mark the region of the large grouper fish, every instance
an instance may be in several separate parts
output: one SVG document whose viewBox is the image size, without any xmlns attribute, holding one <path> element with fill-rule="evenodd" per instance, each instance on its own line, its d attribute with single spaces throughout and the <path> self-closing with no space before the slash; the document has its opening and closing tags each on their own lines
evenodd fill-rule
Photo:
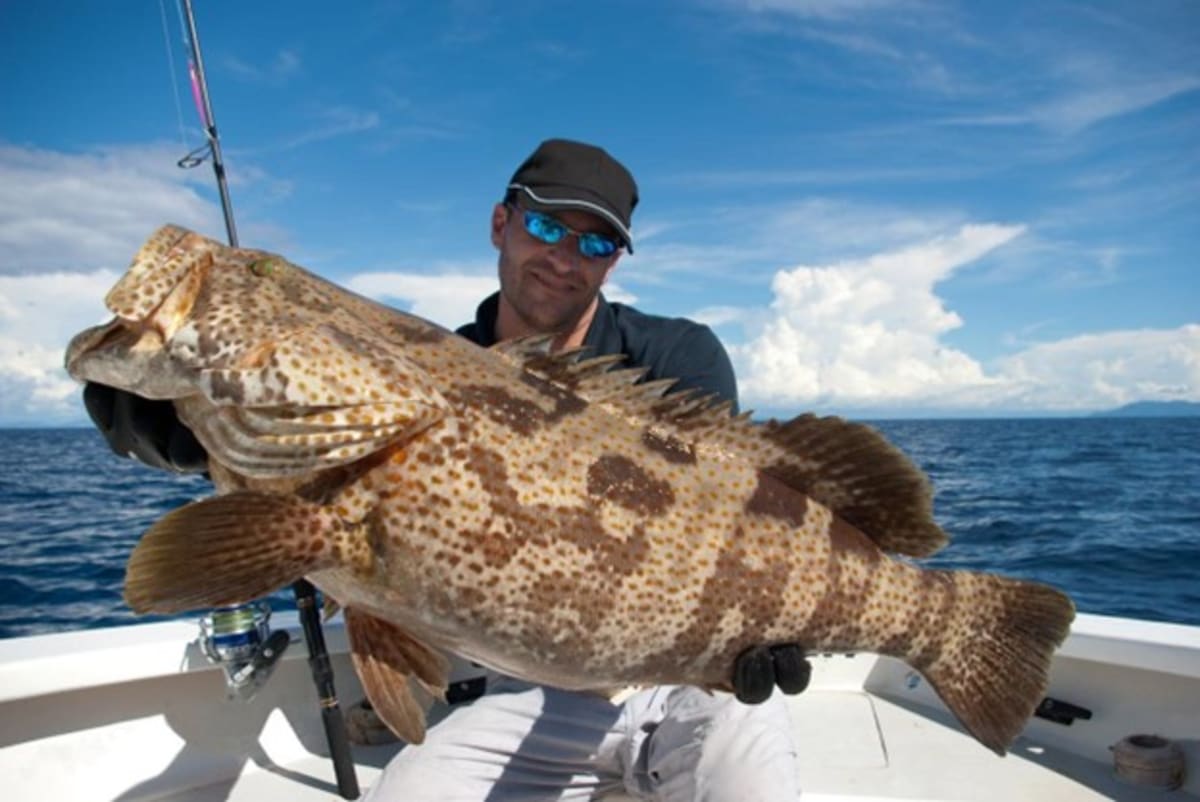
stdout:
<svg viewBox="0 0 1200 802">
<path fill-rule="evenodd" d="M 150 238 L 105 300 L 116 319 L 75 336 L 65 358 L 71 376 L 171 402 L 208 452 L 217 495 L 170 512 L 145 532 L 126 566 L 125 600 L 138 613 L 167 613 L 246 602 L 305 576 L 343 607 L 354 663 L 374 708 L 400 737 L 419 743 L 426 727 L 416 687 L 438 694 L 446 687 L 449 651 L 520 678 L 566 689 L 601 691 L 636 684 L 686 684 L 726 692 L 738 654 L 753 646 L 798 642 L 808 653 L 873 652 L 898 657 L 920 672 L 972 735 L 1002 755 L 1044 695 L 1051 656 L 1066 634 L 1075 609 L 1067 596 L 1047 586 L 985 573 L 924 569 L 906 558 L 930 555 L 947 541 L 933 517 L 928 480 L 902 453 L 865 425 L 809 415 L 758 424 L 694 393 L 670 393 L 668 381 L 639 382 L 643 371 L 617 366 L 617 358 L 550 352 L 548 338 L 520 339 L 485 349 L 418 317 L 364 299 L 267 252 L 230 248 L 178 227 L 165 226 Z"/>
</svg>

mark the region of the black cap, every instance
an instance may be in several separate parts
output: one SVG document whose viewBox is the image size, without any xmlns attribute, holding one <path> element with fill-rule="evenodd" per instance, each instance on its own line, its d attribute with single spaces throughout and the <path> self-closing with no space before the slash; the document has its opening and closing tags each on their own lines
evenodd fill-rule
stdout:
<svg viewBox="0 0 1200 802">
<path fill-rule="evenodd" d="M 629 252 L 633 252 L 630 229 L 632 212 L 638 201 L 637 187 L 631 174 L 626 168 L 601 148 L 584 143 L 562 139 L 551 139 L 545 141 L 524 161 L 511 178 L 508 189 L 519 191 L 524 205 L 536 211 L 574 209 L 598 215 L 613 225 Z"/>
</svg>

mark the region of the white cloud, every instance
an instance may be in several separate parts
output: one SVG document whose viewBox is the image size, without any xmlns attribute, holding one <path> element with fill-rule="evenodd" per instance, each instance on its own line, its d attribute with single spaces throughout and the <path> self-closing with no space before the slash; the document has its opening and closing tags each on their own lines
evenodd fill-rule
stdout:
<svg viewBox="0 0 1200 802">
<path fill-rule="evenodd" d="M 792 15 L 803 18 L 830 19 L 841 19 L 883 13 L 911 12 L 921 8 L 924 4 L 915 0 L 737 0 L 731 5 L 744 5 L 747 10 L 755 13 L 770 12 Z"/>
<path fill-rule="evenodd" d="M 938 337 L 962 324 L 957 314 L 947 310 L 932 289 L 956 270 L 1021 234 L 1021 226 L 965 225 L 953 235 L 936 238 L 922 244 L 860 260 L 821 267 L 802 266 L 775 274 L 771 315 L 756 336 L 730 350 L 739 368 L 739 383 L 747 404 L 774 406 L 801 403 L 839 404 L 855 406 L 918 401 L 955 390 L 989 383 L 980 365 L 966 354 L 943 345 Z"/>
<path fill-rule="evenodd" d="M 1145 80 L 1130 79 L 1095 85 L 1035 107 L 1028 113 L 1031 120 L 1054 131 L 1071 134 L 1108 119 L 1136 112 L 1200 88 L 1200 77 L 1193 75 L 1178 75 L 1164 78 Z"/>
<path fill-rule="evenodd" d="M 175 167 L 179 147 L 168 143 L 136 147 L 100 148 L 74 154 L 0 144 L 0 425 L 82 421 L 79 389 L 62 368 L 63 353 L 71 335 L 108 317 L 102 298 L 148 235 L 167 221 L 204 231 L 221 231 L 218 207 L 201 195 L 194 184 L 200 177 Z"/>
<path fill-rule="evenodd" d="M 1033 345 L 985 367 L 969 355 L 946 345 L 941 337 L 962 323 L 935 293 L 935 286 L 963 267 L 1020 236 L 1023 226 L 965 225 L 953 234 L 865 259 L 817 267 L 803 266 L 777 273 L 773 285 L 774 298 L 766 318 L 753 323 L 757 332 L 744 344 L 731 347 L 746 408 L 943 411 L 983 413 L 1034 411 L 1080 412 L 1114 407 L 1140 400 L 1200 400 L 1200 323 L 1169 329 L 1101 332 Z M 710 322 L 756 321 L 760 311 L 718 306 L 705 311 Z"/>
<path fill-rule="evenodd" d="M 280 49 L 269 62 L 259 63 L 250 63 L 228 54 L 220 61 L 223 68 L 235 77 L 248 82 L 273 86 L 282 86 L 292 77 L 301 72 L 302 62 L 300 55 L 294 50 Z"/>
<path fill-rule="evenodd" d="M 717 305 L 703 308 L 692 314 L 691 318 L 697 322 L 713 327 L 720 326 L 731 323 L 743 323 L 747 321 L 751 314 L 750 310 L 732 306 Z"/>
<path fill-rule="evenodd" d="M 486 275 L 463 272 L 447 272 L 436 274 L 422 274 L 403 272 L 369 272 L 355 275 L 344 281 L 344 285 L 353 291 L 388 304 L 400 305 L 412 313 L 451 329 L 475 319 L 476 308 L 481 300 L 499 289 L 498 279 L 494 273 Z M 610 281 L 602 288 L 607 300 L 630 304 L 636 303 L 636 297 L 618 284 Z"/>
<path fill-rule="evenodd" d="M 0 425 L 35 421 L 39 423 L 75 422 L 80 418 L 79 387 L 61 368 L 66 345 L 75 333 L 110 317 L 101 300 L 119 276 L 115 271 L 101 270 L 90 273 L 52 273 L 29 276 L 0 276 Z"/>
<path fill-rule="evenodd" d="M 176 167 L 178 145 L 163 145 L 123 148 L 104 148 L 76 154 L 0 145 L 0 274 L 30 273 L 47 270 L 86 270 L 125 265 L 148 234 L 167 221 L 203 231 L 220 232 L 222 225 L 217 208 L 191 185 L 200 178 Z"/>
<path fill-rule="evenodd" d="M 283 149 L 290 149 L 347 135 L 359 133 L 377 128 L 380 124 L 380 115 L 374 111 L 368 111 L 342 106 L 319 108 L 316 113 L 318 121 L 314 127 L 295 136 L 277 146 Z"/>
<path fill-rule="evenodd" d="M 1173 329 L 1116 331 L 1084 335 L 1034 346 L 1000 361 L 997 366 L 1005 389 L 1000 401 L 1012 407 L 1071 411 L 1113 407 L 1141 400 L 1200 400 L 1200 324 L 1190 324 Z"/>
<path fill-rule="evenodd" d="M 371 272 L 356 275 L 343 282 L 349 289 L 385 303 L 402 303 L 414 314 L 452 329 L 474 319 L 476 308 L 480 300 L 498 289 L 498 280 L 495 275 L 446 274 L 440 275 L 426 275 L 402 272 Z"/>
<path fill-rule="evenodd" d="M 621 284 L 610 280 L 603 287 L 603 291 L 605 298 L 609 301 L 632 305 L 636 304 L 638 300 L 637 296 L 630 291 L 626 290 Z"/>
</svg>

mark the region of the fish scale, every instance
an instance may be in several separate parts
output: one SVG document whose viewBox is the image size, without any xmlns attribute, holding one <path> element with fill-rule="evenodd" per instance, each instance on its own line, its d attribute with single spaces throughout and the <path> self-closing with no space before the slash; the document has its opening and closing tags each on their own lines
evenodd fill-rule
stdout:
<svg viewBox="0 0 1200 802">
<path fill-rule="evenodd" d="M 65 359 L 72 376 L 171 401 L 206 449 L 218 495 L 171 512 L 145 533 L 127 565 L 125 599 L 137 612 L 166 612 L 244 602 L 304 575 L 344 607 L 356 668 L 377 711 L 399 735 L 419 743 L 425 723 L 410 686 L 445 690 L 445 649 L 515 676 L 568 689 L 599 692 L 628 684 L 687 684 L 727 692 L 737 656 L 752 646 L 797 642 L 809 652 L 873 651 L 898 657 L 922 672 L 970 733 L 1001 754 L 1041 699 L 1051 655 L 1066 634 L 1074 609 L 1066 595 L 1042 585 L 983 573 L 925 570 L 910 559 L 937 551 L 947 539 L 933 519 L 930 483 L 903 454 L 866 425 L 809 415 L 761 424 L 694 393 L 669 393 L 669 381 L 638 383 L 644 371 L 620 368 L 614 358 L 550 352 L 550 336 L 535 337 L 483 349 L 427 321 L 361 298 L 269 253 L 230 248 L 170 225 L 152 236 L 106 300 L 117 318 L 75 337 Z"/>
</svg>

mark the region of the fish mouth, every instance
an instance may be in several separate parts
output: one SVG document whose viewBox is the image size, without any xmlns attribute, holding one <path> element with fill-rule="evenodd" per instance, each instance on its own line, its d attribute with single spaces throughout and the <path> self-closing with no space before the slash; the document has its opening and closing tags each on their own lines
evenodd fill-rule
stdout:
<svg viewBox="0 0 1200 802">
<path fill-rule="evenodd" d="M 73 337 L 66 351 L 63 365 L 70 376 L 80 382 L 93 382 L 117 388 L 149 399 L 174 399 L 190 394 L 194 378 L 165 352 L 161 335 L 152 327 L 115 318 L 108 323 L 86 329 Z"/>
<path fill-rule="evenodd" d="M 157 230 L 137 253 L 129 270 L 106 295 L 105 303 L 116 316 L 110 323 L 83 330 L 72 339 L 63 358 L 66 370 L 75 380 L 105 384 L 149 399 L 175 399 L 191 394 L 195 371 L 184 367 L 171 353 L 167 343 L 185 326 L 213 263 L 213 242 L 176 226 L 168 225 Z"/>
<path fill-rule="evenodd" d="M 72 377 L 82 381 L 92 380 L 86 376 L 89 355 L 98 350 L 115 348 L 117 341 L 127 338 L 130 334 L 128 326 L 118 318 L 114 318 L 109 323 L 91 327 L 80 332 L 73 337 L 67 347 L 64 358 L 64 367 Z"/>
</svg>

